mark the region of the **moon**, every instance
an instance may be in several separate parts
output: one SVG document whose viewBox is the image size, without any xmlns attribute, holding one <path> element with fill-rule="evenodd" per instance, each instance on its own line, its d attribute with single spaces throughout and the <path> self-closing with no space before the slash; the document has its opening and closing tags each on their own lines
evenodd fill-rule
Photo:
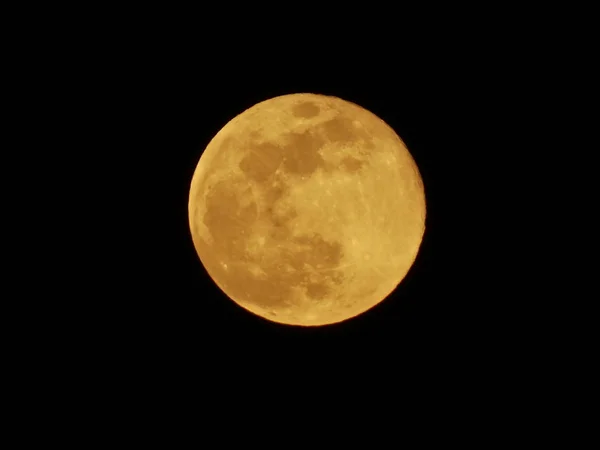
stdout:
<svg viewBox="0 0 600 450">
<path fill-rule="evenodd" d="M 306 93 L 279 96 L 256 104 L 232 119 L 211 140 L 199 160 L 191 182 L 188 209 L 191 234 L 199 259 L 214 282 L 229 298 L 248 311 L 274 322 L 300 326 L 318 326 L 340 322 L 362 314 L 384 300 L 402 281 L 416 259 L 425 229 L 426 204 L 423 183 L 417 165 L 400 137 L 380 118 L 360 106 L 336 97 Z"/>
</svg>

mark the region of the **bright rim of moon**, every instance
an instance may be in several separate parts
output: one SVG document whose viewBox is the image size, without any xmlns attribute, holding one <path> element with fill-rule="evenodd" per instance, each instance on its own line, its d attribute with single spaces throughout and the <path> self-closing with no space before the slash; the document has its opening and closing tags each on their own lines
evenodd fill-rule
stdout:
<svg viewBox="0 0 600 450">
<path fill-rule="evenodd" d="M 404 278 L 415 260 L 424 234 L 426 209 L 423 183 L 415 162 L 401 139 L 385 122 L 360 106 L 335 97 L 304 93 L 276 97 L 254 105 L 227 123 L 210 142 L 201 157 L 192 179 L 189 200 L 189 221 L 194 244 L 200 259 L 211 278 L 226 295 L 248 311 L 275 322 L 305 326 L 317 326 L 344 321 L 365 312 L 385 299 Z"/>
</svg>

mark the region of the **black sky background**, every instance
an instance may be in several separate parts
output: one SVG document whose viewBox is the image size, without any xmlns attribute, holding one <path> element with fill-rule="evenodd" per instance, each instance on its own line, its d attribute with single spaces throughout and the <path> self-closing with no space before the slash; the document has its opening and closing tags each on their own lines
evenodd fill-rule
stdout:
<svg viewBox="0 0 600 450">
<path fill-rule="evenodd" d="M 124 71 L 107 74 L 112 80 L 108 87 L 115 112 L 106 122 L 124 133 L 113 162 L 117 217 L 109 225 L 117 237 L 111 279 L 116 293 L 104 306 L 116 330 L 123 358 L 149 358 L 192 371 L 208 371 L 241 360 L 254 367 L 282 367 L 295 364 L 309 371 L 347 364 L 359 370 L 394 373 L 425 367 L 447 370 L 484 365 L 491 353 L 503 351 L 514 337 L 502 324 L 508 315 L 515 324 L 516 301 L 503 295 L 511 276 L 500 253 L 508 235 L 495 232 L 506 220 L 499 186 L 490 190 L 490 181 L 502 168 L 494 157 L 510 135 L 511 117 L 498 112 L 499 103 L 505 108 L 511 86 L 498 83 L 498 68 L 473 54 L 461 55 L 450 48 L 424 53 L 395 51 L 392 57 L 367 53 L 360 57 L 350 52 L 326 55 L 305 54 L 257 58 L 248 50 L 224 57 L 205 53 L 201 48 L 179 52 L 173 44 L 164 50 L 150 45 L 149 53 L 125 52 Z M 230 119 L 259 101 L 294 92 L 311 92 L 337 96 L 361 105 L 385 120 L 404 140 L 419 166 L 425 185 L 427 204 L 426 230 L 421 250 L 413 268 L 396 291 L 376 308 L 350 321 L 320 328 L 296 328 L 268 322 L 237 307 L 211 282 L 195 252 L 188 227 L 187 206 L 189 186 L 196 164 L 208 142 Z"/>
<path fill-rule="evenodd" d="M 154 387 L 162 395 L 199 396 L 244 391 L 253 383 L 267 388 L 259 391 L 277 397 L 290 386 L 314 386 L 343 393 L 351 381 L 368 395 L 415 391 L 417 384 L 443 396 L 483 388 L 500 396 L 547 347 L 531 314 L 535 289 L 525 283 L 531 279 L 529 238 L 537 233 L 523 219 L 537 198 L 522 192 L 518 182 L 529 174 L 521 163 L 534 157 L 530 131 L 534 127 L 531 112 L 539 79 L 528 67 L 532 52 L 507 46 L 507 33 L 492 31 L 486 39 L 475 39 L 487 23 L 469 30 L 418 28 L 397 35 L 398 27 L 388 27 L 388 34 L 350 32 L 355 25 L 340 23 L 340 30 L 326 35 L 316 20 L 311 41 L 296 35 L 292 23 L 289 30 L 251 25 L 234 37 L 230 30 L 214 33 L 206 23 L 186 25 L 154 17 L 152 21 L 129 18 L 117 28 L 103 28 L 65 55 L 70 70 L 58 73 L 75 97 L 71 110 L 81 150 L 74 175 L 82 189 L 67 186 L 77 218 L 68 224 L 70 238 L 76 237 L 79 256 L 67 277 L 68 292 L 57 313 L 68 326 L 52 331 L 64 337 L 63 354 L 76 365 L 83 361 L 101 378 L 143 396 Z M 423 176 L 427 205 L 426 231 L 417 260 L 404 281 L 385 301 L 361 316 L 339 324 L 315 328 L 292 327 L 270 322 L 246 312 L 223 294 L 206 273 L 194 249 L 188 225 L 187 206 L 191 177 L 205 146 L 227 122 L 250 106 L 274 96 L 302 92 L 332 95 L 359 104 L 387 122 L 406 143 Z"/>
<path fill-rule="evenodd" d="M 579 19 L 596 16 L 580 10 L 570 19 L 561 5 L 386 4 L 332 5 L 200 3 L 188 5 L 22 5 L 23 13 L 7 14 L 6 73 L 16 78 L 3 86 L 17 101 L 4 128 L 17 133 L 17 143 L 5 147 L 6 197 L 22 210 L 3 219 L 25 233 L 24 239 L 5 232 L 5 248 L 16 247 L 16 256 L 6 258 L 4 322 L 7 338 L 6 370 L 15 380 L 6 389 L 18 399 L 8 416 L 26 426 L 19 437 L 107 439 L 156 440 L 162 433 L 170 448 L 177 438 L 204 443 L 212 430 L 220 441 L 259 438 L 262 445 L 281 430 L 286 444 L 325 430 L 353 440 L 375 422 L 369 443 L 386 430 L 394 436 L 385 444 L 403 442 L 411 419 L 425 428 L 418 438 L 484 438 L 496 441 L 529 431 L 535 437 L 554 436 L 566 415 L 585 425 L 574 412 L 590 409 L 559 403 L 592 398 L 581 380 L 593 371 L 576 367 L 583 361 L 591 365 L 593 351 L 580 355 L 595 328 L 579 325 L 594 297 L 579 281 L 591 278 L 590 243 L 579 216 L 596 204 L 565 191 L 573 180 L 595 181 L 581 174 L 585 165 L 575 151 L 593 154 L 594 144 L 573 142 L 593 116 L 592 90 L 581 84 L 595 58 L 588 49 L 593 29 Z M 419 255 L 406 278 L 386 300 L 361 316 L 339 324 L 314 328 L 289 327 L 247 313 L 224 295 L 206 273 L 194 249 L 186 216 L 190 181 L 203 149 L 226 123 L 250 106 L 274 96 L 300 92 L 334 95 L 361 105 L 388 123 L 406 143 L 423 176 L 427 205 L 426 229 Z M 566 124 L 582 110 L 573 132 Z M 237 427 L 252 423 L 251 434 Z"/>
</svg>

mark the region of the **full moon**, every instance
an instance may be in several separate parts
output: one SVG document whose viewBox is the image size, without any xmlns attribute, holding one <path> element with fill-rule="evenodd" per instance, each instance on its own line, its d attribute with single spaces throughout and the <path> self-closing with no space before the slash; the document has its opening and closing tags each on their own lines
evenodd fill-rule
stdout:
<svg viewBox="0 0 600 450">
<path fill-rule="evenodd" d="M 416 258 L 425 230 L 426 207 L 423 183 L 415 162 L 401 138 L 380 118 L 356 104 L 331 96 L 303 93 L 276 97 L 254 105 L 231 120 L 212 139 L 201 156 L 193 176 L 189 196 L 189 223 L 195 249 L 208 274 L 226 295 L 246 310 L 274 322 L 302 326 L 318 326 L 344 321 L 367 311 L 385 299 L 403 280 Z"/>
</svg>

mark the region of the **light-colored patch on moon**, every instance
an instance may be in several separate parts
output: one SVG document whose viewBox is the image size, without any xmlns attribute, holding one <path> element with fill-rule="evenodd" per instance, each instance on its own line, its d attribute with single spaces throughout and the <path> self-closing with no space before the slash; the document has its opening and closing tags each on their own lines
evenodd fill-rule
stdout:
<svg viewBox="0 0 600 450">
<path fill-rule="evenodd" d="M 358 106 L 340 99 L 312 94 L 299 94 L 274 98 L 254 106 L 228 123 L 210 143 L 199 162 L 190 191 L 190 227 L 199 256 L 209 274 L 226 294 L 246 309 L 277 322 L 301 325 L 318 325 L 341 321 L 366 311 L 386 297 L 403 278 L 414 261 L 424 232 L 425 202 L 422 183 L 414 161 L 397 135 L 380 119 Z"/>
</svg>

